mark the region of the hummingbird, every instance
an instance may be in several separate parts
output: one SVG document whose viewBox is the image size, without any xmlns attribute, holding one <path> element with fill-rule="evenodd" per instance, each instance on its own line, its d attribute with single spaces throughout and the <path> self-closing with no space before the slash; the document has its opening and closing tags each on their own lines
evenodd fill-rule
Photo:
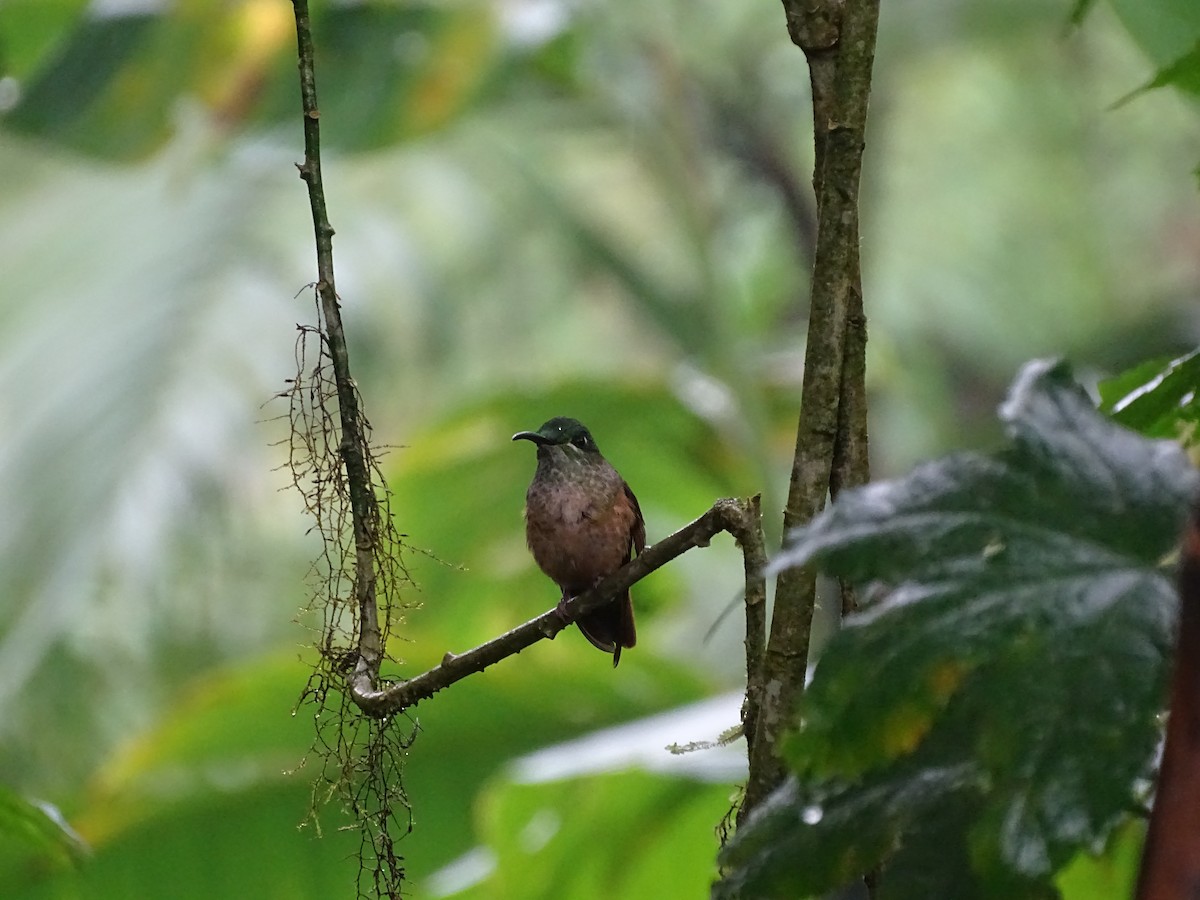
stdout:
<svg viewBox="0 0 1200 900">
<path fill-rule="evenodd" d="M 618 472 L 602 455 L 589 430 L 575 419 L 555 416 L 535 431 L 517 432 L 511 440 L 529 440 L 537 445 L 537 468 L 526 495 L 525 516 L 527 544 L 538 566 L 562 591 L 562 603 L 594 586 L 644 549 L 646 541 L 644 520 L 636 496 Z M 622 649 L 633 647 L 637 641 L 630 593 L 627 589 L 623 595 L 576 620 L 581 633 L 597 648 L 613 655 L 613 667 L 618 665 Z"/>
</svg>

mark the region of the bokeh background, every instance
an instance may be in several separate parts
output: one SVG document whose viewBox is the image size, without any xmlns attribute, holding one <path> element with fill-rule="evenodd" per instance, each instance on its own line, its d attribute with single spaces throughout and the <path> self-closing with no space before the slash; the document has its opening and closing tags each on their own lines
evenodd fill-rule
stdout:
<svg viewBox="0 0 1200 900">
<path fill-rule="evenodd" d="M 312 221 L 294 165 L 302 156 L 291 5 L 283 0 L 8 0 L 0 6 L 0 786 L 0 879 L 5 897 L 353 897 L 358 842 L 335 807 L 309 822 L 313 709 L 297 704 L 308 672 L 310 564 L 318 549 L 286 470 L 286 380 L 295 374 L 296 324 L 314 322 Z M 652 541 L 702 513 L 717 496 L 763 492 L 769 538 L 776 543 L 798 407 L 813 223 L 807 70 L 775 3 L 501 0 L 314 3 L 326 181 L 351 362 L 380 447 L 412 578 L 398 672 L 412 674 L 544 610 L 558 598 L 525 553 L 520 511 L 533 453 L 508 437 L 560 413 L 584 420 L 640 497 Z M 1033 356 L 1064 355 L 1094 377 L 1197 344 L 1200 277 L 1200 122 L 1194 95 L 1162 89 L 1123 100 L 1200 39 L 1193 0 L 1095 2 L 1076 26 L 1068 0 L 905 0 L 883 4 L 864 184 L 863 247 L 874 473 L 885 477 L 943 450 L 995 444 L 994 409 L 1018 364 Z M 738 552 L 721 540 L 638 585 L 639 643 L 616 672 L 573 631 L 537 646 L 419 707 L 405 775 L 415 828 L 402 845 L 416 897 L 702 897 L 715 869 L 716 829 L 737 791 L 739 746 L 671 757 L 664 745 L 714 739 L 736 722 L 741 652 Z M 73 851 L 30 831 L 29 802 L 62 816 L 89 850 Z"/>
</svg>

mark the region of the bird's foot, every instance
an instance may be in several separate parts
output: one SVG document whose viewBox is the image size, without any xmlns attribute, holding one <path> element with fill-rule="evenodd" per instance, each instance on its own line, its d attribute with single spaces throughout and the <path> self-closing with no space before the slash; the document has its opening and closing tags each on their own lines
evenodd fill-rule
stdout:
<svg viewBox="0 0 1200 900">
<path fill-rule="evenodd" d="M 573 622 L 573 617 L 568 613 L 567 606 L 570 598 L 565 592 L 556 606 L 555 611 L 557 615 L 565 627 Z"/>
</svg>

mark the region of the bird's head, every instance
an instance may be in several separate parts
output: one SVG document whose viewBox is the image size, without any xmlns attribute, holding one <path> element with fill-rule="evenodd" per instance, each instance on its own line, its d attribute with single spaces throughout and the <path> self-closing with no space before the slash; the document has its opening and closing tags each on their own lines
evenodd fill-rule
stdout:
<svg viewBox="0 0 1200 900">
<path fill-rule="evenodd" d="M 514 434 L 512 440 L 529 440 L 538 445 L 539 457 L 545 452 L 553 452 L 553 447 L 569 458 L 595 454 L 599 456 L 599 450 L 589 430 L 577 420 L 565 417 L 555 417 L 546 422 L 536 431 L 525 431 Z"/>
</svg>

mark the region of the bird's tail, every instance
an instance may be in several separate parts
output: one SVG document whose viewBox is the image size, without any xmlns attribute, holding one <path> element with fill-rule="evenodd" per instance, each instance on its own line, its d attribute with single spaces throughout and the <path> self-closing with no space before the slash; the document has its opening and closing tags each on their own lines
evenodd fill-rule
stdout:
<svg viewBox="0 0 1200 900">
<path fill-rule="evenodd" d="M 604 652 L 612 654 L 614 668 L 619 662 L 622 649 L 635 647 L 636 642 L 636 633 L 633 610 L 630 594 L 626 591 L 624 596 L 579 618 L 577 624 L 580 630 L 593 645 Z"/>
</svg>

